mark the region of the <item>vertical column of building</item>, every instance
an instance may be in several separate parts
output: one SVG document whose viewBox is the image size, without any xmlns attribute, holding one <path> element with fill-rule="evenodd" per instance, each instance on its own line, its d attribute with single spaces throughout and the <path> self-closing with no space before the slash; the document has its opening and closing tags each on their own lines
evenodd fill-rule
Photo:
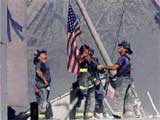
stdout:
<svg viewBox="0 0 160 120">
<path fill-rule="evenodd" d="M 12 17 L 19 25 L 23 27 L 22 32 L 20 32 L 23 37 L 23 41 L 15 31 L 13 28 L 16 27 L 10 24 L 11 32 L 11 37 L 12 41 L 8 43 L 7 50 L 7 67 L 8 65 L 7 72 L 7 78 L 8 84 L 7 82 L 8 88 L 8 102 L 9 106 L 10 106 L 18 112 L 21 111 L 25 110 L 28 106 L 29 105 L 28 96 L 28 80 L 27 61 L 27 49 L 25 32 L 25 28 L 27 20 L 26 10 L 26 6 L 25 1 L 21 0 L 15 0 L 17 1 L 12 0 L 8 0 L 8 8 Z"/>
<path fill-rule="evenodd" d="M 6 61 L 7 51 L 6 47 L 7 49 L 7 35 L 6 31 L 7 27 L 7 9 L 6 0 L 1 0 L 0 3 L 0 120 L 7 120 L 7 98 L 6 100 L 7 96 L 7 66 Z"/>
</svg>

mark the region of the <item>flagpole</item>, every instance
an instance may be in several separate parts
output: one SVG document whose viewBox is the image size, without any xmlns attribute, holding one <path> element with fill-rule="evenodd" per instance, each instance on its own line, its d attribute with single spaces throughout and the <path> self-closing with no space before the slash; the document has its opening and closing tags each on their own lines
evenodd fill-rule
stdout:
<svg viewBox="0 0 160 120">
<path fill-rule="evenodd" d="M 7 120 L 7 65 L 6 61 L 7 55 L 7 42 L 8 40 L 6 30 L 7 32 L 7 5 L 6 0 L 1 0 L 0 3 L 0 17 L 1 15 L 0 24 L 0 43 L 2 43 L 4 44 L 0 44 L 0 57 L 1 55 L 0 60 L 0 120 Z"/>
<path fill-rule="evenodd" d="M 84 5 L 81 0 L 76 0 L 76 2 L 84 18 L 89 29 L 92 36 L 99 51 L 101 56 L 102 56 L 103 60 L 104 61 L 106 65 L 112 65 L 112 63 L 107 52 L 104 47 L 102 42 L 93 24 L 88 14 L 86 9 L 85 9 Z M 116 71 L 111 71 L 111 74 L 114 75 L 116 74 Z"/>
</svg>

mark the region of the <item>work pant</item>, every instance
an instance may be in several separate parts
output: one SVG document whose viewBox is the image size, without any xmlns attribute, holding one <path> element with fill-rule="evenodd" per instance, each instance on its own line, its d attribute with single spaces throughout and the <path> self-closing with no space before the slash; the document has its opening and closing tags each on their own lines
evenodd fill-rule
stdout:
<svg viewBox="0 0 160 120">
<path fill-rule="evenodd" d="M 88 90 L 87 99 L 86 97 L 85 111 L 85 116 L 88 120 L 88 118 L 93 118 L 94 114 L 96 101 L 95 100 L 95 88 L 92 88 Z"/>
<path fill-rule="evenodd" d="M 103 100 L 104 102 L 104 88 L 102 83 L 101 83 L 95 87 L 95 102 L 96 100 L 95 108 L 95 112 L 98 113 L 103 113 L 104 109 L 103 104 L 104 106 L 103 102 L 104 104 Z"/>
<path fill-rule="evenodd" d="M 44 115 L 45 119 L 49 119 L 49 118 L 53 117 L 53 114 L 51 105 L 48 100 L 50 91 L 45 88 L 43 88 L 39 89 L 39 92 L 35 94 L 36 96 L 36 98 L 38 103 L 39 115 Z"/>
<path fill-rule="evenodd" d="M 80 120 L 85 119 L 85 120 L 89 119 L 92 119 L 94 115 L 95 105 L 95 92 L 94 88 L 92 88 L 88 90 L 86 95 L 84 95 L 83 99 L 81 96 L 78 100 L 78 102 L 76 108 L 75 119 L 82 119 Z"/>
<path fill-rule="evenodd" d="M 129 77 L 118 77 L 118 79 L 111 84 L 114 86 L 116 90 L 115 94 L 115 98 L 112 105 L 113 109 L 117 114 L 117 115 L 121 116 L 125 115 L 123 116 L 128 116 L 128 115 L 133 117 L 134 115 L 134 108 L 133 108 L 135 97 L 132 91 L 132 82 Z"/>
</svg>

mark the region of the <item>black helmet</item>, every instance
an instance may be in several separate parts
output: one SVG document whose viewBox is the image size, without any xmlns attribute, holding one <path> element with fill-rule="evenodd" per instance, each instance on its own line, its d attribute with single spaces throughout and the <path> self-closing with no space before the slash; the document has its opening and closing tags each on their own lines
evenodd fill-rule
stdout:
<svg viewBox="0 0 160 120">
<path fill-rule="evenodd" d="M 87 45 L 86 44 L 82 45 L 79 49 L 79 54 L 83 54 L 83 51 L 86 49 L 90 50 L 90 47 Z"/>
<path fill-rule="evenodd" d="M 34 57 L 37 57 L 38 58 L 41 53 L 43 53 L 47 54 L 47 51 L 43 49 L 41 50 L 37 49 L 34 53 Z"/>
<path fill-rule="evenodd" d="M 34 51 L 34 57 L 35 57 L 39 56 L 40 50 L 38 49 Z"/>
<path fill-rule="evenodd" d="M 129 42 L 125 40 L 122 41 L 122 42 L 117 45 L 119 46 L 123 46 L 126 50 L 127 48 L 127 53 L 130 54 L 134 53 L 133 52 L 132 50 Z"/>
<path fill-rule="evenodd" d="M 39 60 L 38 61 L 38 57 L 39 57 L 41 53 L 43 53 L 47 54 L 47 51 L 43 49 L 41 50 L 37 49 L 34 53 L 34 58 L 33 62 L 35 66 Z"/>
</svg>

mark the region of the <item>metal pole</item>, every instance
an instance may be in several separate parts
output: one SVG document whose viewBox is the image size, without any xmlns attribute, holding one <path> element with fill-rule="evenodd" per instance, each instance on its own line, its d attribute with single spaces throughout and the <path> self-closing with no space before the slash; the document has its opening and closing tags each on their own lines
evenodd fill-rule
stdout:
<svg viewBox="0 0 160 120">
<path fill-rule="evenodd" d="M 77 5 L 78 5 L 81 12 L 84 18 L 89 29 L 91 34 L 94 39 L 96 45 L 102 57 L 104 62 L 105 62 L 106 65 L 112 65 L 112 63 L 107 52 L 104 47 L 102 42 L 101 41 L 99 36 L 90 18 L 84 6 L 84 5 L 81 0 L 76 0 Z M 111 71 L 111 74 L 114 75 L 116 74 L 116 71 Z"/>
<path fill-rule="evenodd" d="M 78 100 L 77 96 L 72 103 L 73 104 L 70 104 L 68 112 L 66 112 L 60 120 L 66 120 L 68 118 L 69 114 L 75 106 L 77 104 Z"/>
<path fill-rule="evenodd" d="M 160 5 L 160 0 L 155 0 L 155 2 L 156 2 L 159 7 Z"/>
<path fill-rule="evenodd" d="M 104 101 L 108 107 L 111 113 L 114 114 L 115 112 L 114 111 L 108 102 L 108 101 L 105 97 Z"/>
<path fill-rule="evenodd" d="M 6 100 L 7 96 L 7 65 L 6 61 L 7 53 L 7 32 L 6 34 L 7 28 L 7 9 L 6 0 L 1 0 L 0 3 L 0 17 L 1 15 L 0 22 L 0 44 L 1 42 L 0 47 L 0 120 L 7 120 L 7 98 Z"/>
<path fill-rule="evenodd" d="M 58 101 L 59 100 L 63 99 L 65 97 L 70 95 L 70 92 L 69 92 L 65 93 L 65 94 L 58 97 L 50 101 L 50 103 L 54 103 Z"/>
<path fill-rule="evenodd" d="M 155 105 L 149 91 L 147 91 L 147 94 L 153 108 L 155 112 L 157 117 L 160 117 L 160 114 Z"/>
</svg>

